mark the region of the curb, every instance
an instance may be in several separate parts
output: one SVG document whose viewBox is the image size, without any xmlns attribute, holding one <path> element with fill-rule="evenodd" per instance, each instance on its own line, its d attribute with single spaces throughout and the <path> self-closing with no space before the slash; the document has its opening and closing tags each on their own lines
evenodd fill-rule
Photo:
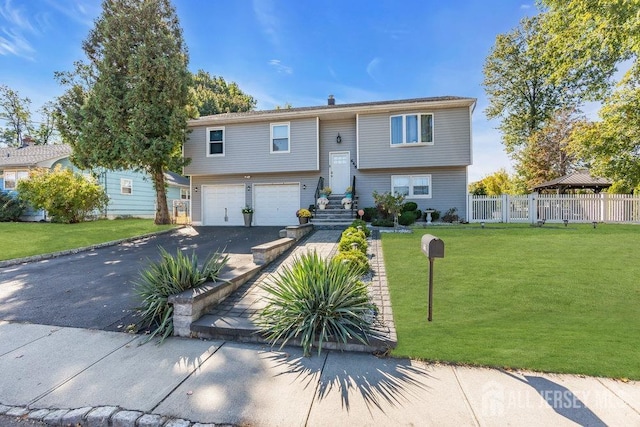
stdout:
<svg viewBox="0 0 640 427">
<path fill-rule="evenodd" d="M 147 238 L 168 233 L 186 227 L 182 226 L 166 230 L 159 231 L 122 239 L 100 243 L 84 247 L 71 249 L 50 253 L 21 258 L 17 258 L 8 260 L 0 261 L 0 268 L 3 268 L 21 264 L 41 261 L 67 255 L 75 254 L 111 246 L 115 246 L 125 242 L 129 242 Z"/>
<path fill-rule="evenodd" d="M 121 427 L 206 427 L 221 426 L 221 424 L 200 423 L 178 418 L 173 418 L 157 414 L 129 410 L 113 406 L 86 407 L 74 409 L 57 409 L 47 408 L 43 409 L 35 408 L 31 409 L 23 406 L 10 406 L 0 404 L 0 425 L 3 419 L 18 422 L 29 420 L 35 425 L 47 426 L 96 427 L 116 426 Z M 231 423 L 223 426 L 234 427 Z"/>
</svg>

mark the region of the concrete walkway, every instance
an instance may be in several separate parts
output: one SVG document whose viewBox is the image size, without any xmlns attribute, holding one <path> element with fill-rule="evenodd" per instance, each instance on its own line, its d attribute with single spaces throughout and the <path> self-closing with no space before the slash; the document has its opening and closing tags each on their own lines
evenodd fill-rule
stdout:
<svg viewBox="0 0 640 427">
<path fill-rule="evenodd" d="M 29 425 L 150 426 L 242 425 L 259 426 L 392 426 L 400 425 L 477 426 L 525 425 L 538 426 L 640 426 L 640 383 L 607 379 L 439 365 L 401 359 L 381 358 L 365 353 L 324 351 L 321 356 L 303 357 L 301 349 L 290 346 L 278 351 L 265 345 L 224 341 L 170 338 L 161 345 L 152 343 L 142 344 L 144 337 L 124 333 L 0 321 L 0 426 Z M 391 316 L 379 240 L 374 239 L 371 246 L 378 305 L 385 316 Z M 329 255 L 335 248 L 335 236 L 324 236 L 328 241 L 323 250 Z M 292 252 L 284 262 L 301 250 L 302 246 Z"/>
<path fill-rule="evenodd" d="M 243 285 L 206 315 L 197 321 L 192 331 L 197 331 L 198 336 L 215 339 L 229 339 L 246 342 L 265 342 L 258 332 L 257 313 L 266 306 L 267 293 L 261 286 L 269 282 L 271 277 L 291 265 L 295 258 L 307 253 L 314 252 L 324 258 L 332 258 L 336 253 L 342 230 L 320 230 L 314 232 L 300 242 L 285 256 L 271 263 L 256 277 Z M 384 335 L 384 339 L 372 341 L 369 347 L 358 342 L 347 344 L 325 343 L 325 348 L 338 348 L 347 347 L 351 350 L 386 352 L 390 348 L 395 347 L 397 340 L 386 279 L 383 256 L 379 238 L 374 238 L 369 241 L 368 253 L 372 271 L 370 282 L 371 296 L 379 311 L 378 315 Z"/>
<path fill-rule="evenodd" d="M 149 426 L 188 426 L 197 423 L 267 426 L 388 426 L 403 425 L 474 426 L 531 425 L 640 426 L 640 384 L 606 379 L 436 365 L 400 359 L 380 358 L 365 353 L 325 352 L 319 357 L 303 358 L 298 347 L 273 352 L 269 347 L 251 344 L 171 338 L 161 345 L 141 344 L 142 337 L 113 332 L 1 322 L 0 327 L 0 412 L 0 425 L 8 425 L 17 419 L 44 420 L 51 425 L 107 425 L 105 420 L 111 419 L 111 425 L 126 426 L 142 425 Z"/>
</svg>

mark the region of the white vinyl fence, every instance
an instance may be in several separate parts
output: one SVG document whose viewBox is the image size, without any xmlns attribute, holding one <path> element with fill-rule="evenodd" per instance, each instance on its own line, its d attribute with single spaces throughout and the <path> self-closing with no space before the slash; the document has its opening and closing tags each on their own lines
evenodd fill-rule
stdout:
<svg viewBox="0 0 640 427">
<path fill-rule="evenodd" d="M 539 194 L 535 193 L 523 196 L 479 196 L 469 195 L 469 222 L 525 222 L 534 223 L 542 220 L 550 222 L 595 222 L 640 223 L 640 198 L 628 195 L 610 194 Z"/>
</svg>

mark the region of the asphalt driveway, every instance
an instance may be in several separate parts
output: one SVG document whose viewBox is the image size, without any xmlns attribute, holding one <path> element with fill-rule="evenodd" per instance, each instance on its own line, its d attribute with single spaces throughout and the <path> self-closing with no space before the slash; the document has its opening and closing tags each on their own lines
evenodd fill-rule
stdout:
<svg viewBox="0 0 640 427">
<path fill-rule="evenodd" d="M 26 264 L 11 266 L 0 269 L 0 320 L 62 326 L 121 331 L 132 322 L 135 308 L 139 303 L 133 292 L 133 283 L 138 277 L 140 270 L 159 257 L 159 245 L 172 254 L 179 248 L 190 254 L 194 250 L 202 263 L 211 252 L 222 251 L 231 254 L 232 259 L 228 268 L 233 268 L 251 260 L 251 247 L 259 244 L 278 239 L 280 227 L 196 227 L 180 229 L 169 233 L 103 248 Z"/>
</svg>

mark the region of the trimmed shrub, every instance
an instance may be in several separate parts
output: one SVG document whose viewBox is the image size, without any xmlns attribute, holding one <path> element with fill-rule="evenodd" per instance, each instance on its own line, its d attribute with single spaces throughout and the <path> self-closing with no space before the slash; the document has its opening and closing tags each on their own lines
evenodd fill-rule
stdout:
<svg viewBox="0 0 640 427">
<path fill-rule="evenodd" d="M 362 231 L 364 232 L 366 237 L 368 237 L 371 235 L 371 231 L 367 226 L 366 222 L 362 220 L 357 219 L 355 220 L 354 220 L 350 226 L 357 229 L 357 227 L 362 227 Z"/>
<path fill-rule="evenodd" d="M 419 210 L 414 211 L 415 216 L 416 220 L 416 221 L 421 219 L 423 214 L 423 212 L 422 211 L 418 209 Z"/>
<path fill-rule="evenodd" d="M 324 259 L 314 252 L 305 254 L 295 259 L 291 266 L 285 266 L 279 274 L 272 277 L 270 282 L 261 287 L 267 292 L 267 305 L 258 315 L 258 324 L 272 345 L 281 342 L 281 348 L 293 339 L 300 339 L 305 356 L 309 356 L 316 341 L 319 355 L 324 342 L 331 340 L 346 343 L 348 339 L 355 339 L 368 345 L 370 338 L 381 336 L 379 330 L 375 327 L 373 319 L 376 309 L 369 296 L 367 286 L 360 279 L 360 274 L 344 262 L 334 259 Z"/>
<path fill-rule="evenodd" d="M 418 208 L 418 207 L 417 203 L 410 201 L 405 203 L 404 203 L 402 207 L 402 212 L 416 211 Z"/>
<path fill-rule="evenodd" d="M 377 208 L 375 207 L 367 207 L 363 209 L 364 213 L 363 217 L 362 219 L 367 222 L 371 222 L 373 220 L 377 218 L 379 213 Z"/>
<path fill-rule="evenodd" d="M 366 274 L 370 269 L 368 257 L 359 250 L 350 250 L 348 251 L 340 252 L 333 258 L 335 259 L 348 265 L 349 265 L 350 269 L 357 271 L 361 275 Z"/>
<path fill-rule="evenodd" d="M 18 221 L 19 219 L 24 213 L 26 209 L 26 204 L 21 200 L 17 197 L 11 194 L 0 191 L 0 222 Z"/>
<path fill-rule="evenodd" d="M 402 213 L 398 219 L 399 224 L 404 226 L 408 226 L 414 223 L 416 220 L 415 212 L 411 211 L 407 211 Z"/>
<path fill-rule="evenodd" d="M 69 169 L 63 169 L 59 164 L 54 170 L 40 169 L 32 171 L 29 179 L 21 180 L 16 185 L 21 198 L 31 205 L 35 210 L 42 209 L 47 210 L 53 222 L 76 223 L 84 221 L 89 218 L 94 211 L 104 209 L 108 202 L 108 198 L 104 190 L 95 180 L 86 178 L 82 175 Z"/>
<path fill-rule="evenodd" d="M 161 260 L 151 263 L 147 269 L 141 271 L 139 280 L 134 283 L 134 291 L 142 301 L 140 311 L 143 322 L 143 327 L 156 327 L 150 335 L 147 341 L 159 336 L 161 342 L 173 333 L 173 324 L 172 319 L 173 307 L 168 302 L 168 297 L 198 286 L 207 281 L 213 281 L 217 279 L 222 269 L 228 261 L 228 256 L 218 252 L 208 257 L 202 269 L 198 268 L 198 259 L 194 252 L 190 258 L 178 249 L 175 258 L 164 249 L 160 247 Z"/>
<path fill-rule="evenodd" d="M 391 219 L 374 219 L 371 224 L 374 226 L 385 227 L 393 227 L 394 225 L 394 221 Z"/>
<path fill-rule="evenodd" d="M 353 249 L 352 245 L 356 245 L 357 249 L 366 255 L 367 248 L 368 246 L 365 238 L 361 237 L 357 235 L 346 235 L 348 236 L 343 236 L 338 244 L 338 250 L 341 252 L 345 252 L 349 251 Z"/>
<path fill-rule="evenodd" d="M 341 239 L 342 239 L 353 236 L 359 237 L 366 240 L 366 236 L 365 232 L 354 227 L 349 227 L 343 231 L 341 235 Z"/>
</svg>

